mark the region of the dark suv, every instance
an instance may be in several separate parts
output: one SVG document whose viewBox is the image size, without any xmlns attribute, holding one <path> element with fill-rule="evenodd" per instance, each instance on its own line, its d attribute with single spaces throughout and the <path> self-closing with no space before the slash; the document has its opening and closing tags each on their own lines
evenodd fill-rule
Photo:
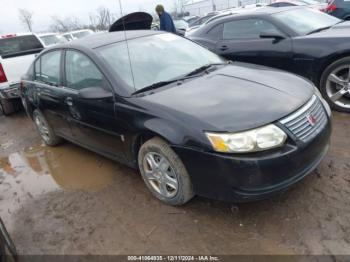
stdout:
<svg viewBox="0 0 350 262">
<path fill-rule="evenodd" d="M 331 15 L 344 20 L 350 20 L 350 1 L 344 0 L 330 0 L 328 3 L 328 5 L 325 10 L 325 12 Z"/>
</svg>

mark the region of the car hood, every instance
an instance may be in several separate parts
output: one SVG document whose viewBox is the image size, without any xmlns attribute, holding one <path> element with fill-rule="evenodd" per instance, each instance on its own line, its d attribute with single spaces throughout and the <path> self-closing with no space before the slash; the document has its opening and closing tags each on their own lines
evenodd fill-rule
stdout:
<svg viewBox="0 0 350 262">
<path fill-rule="evenodd" d="M 126 30 L 147 30 L 151 29 L 153 18 L 150 14 L 143 12 L 135 12 L 122 17 L 112 24 L 112 25 L 109 30 L 109 32 L 121 31 Z"/>
<path fill-rule="evenodd" d="M 332 29 L 342 29 L 346 28 L 349 29 L 350 27 L 350 21 L 346 21 L 339 23 L 332 27 Z"/>
<path fill-rule="evenodd" d="M 335 25 L 328 29 L 320 32 L 304 36 L 306 38 L 326 38 L 333 39 L 338 38 L 336 39 L 342 38 L 346 38 L 347 40 L 350 36 L 350 22 L 346 21 L 339 24 Z"/>
<path fill-rule="evenodd" d="M 217 70 L 203 77 L 196 78 L 176 87 L 159 90 L 153 94 L 145 96 L 142 98 L 149 103 L 148 110 L 168 115 L 162 117 L 170 119 L 176 116 L 177 120 L 188 126 L 194 126 L 199 127 L 203 130 L 236 132 L 262 126 L 271 123 L 288 115 L 306 103 L 311 97 L 313 93 L 313 86 L 310 82 L 289 73 L 265 67 L 242 63 L 235 63 Z"/>
</svg>

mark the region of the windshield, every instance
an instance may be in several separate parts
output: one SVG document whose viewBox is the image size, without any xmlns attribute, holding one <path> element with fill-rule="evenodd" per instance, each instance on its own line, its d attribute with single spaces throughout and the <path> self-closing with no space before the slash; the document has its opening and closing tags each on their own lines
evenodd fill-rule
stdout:
<svg viewBox="0 0 350 262">
<path fill-rule="evenodd" d="M 277 13 L 272 15 L 272 17 L 276 18 L 279 22 L 290 28 L 294 31 L 300 35 L 305 35 L 312 32 L 322 28 L 330 27 L 342 21 L 332 16 L 310 8 L 301 8 L 299 9 L 294 9 L 287 11 Z"/>
<path fill-rule="evenodd" d="M 44 43 L 47 47 L 48 46 L 61 43 L 68 42 L 64 39 L 66 38 L 61 38 L 56 35 L 49 35 L 45 36 L 40 36 L 40 38 Z"/>
<path fill-rule="evenodd" d="M 0 56 L 12 55 L 18 53 L 22 53 L 28 51 L 40 49 L 44 48 L 43 47 L 43 46 L 37 38 L 33 35 L 28 35 L 26 36 L 22 36 L 7 38 L 0 39 Z"/>
<path fill-rule="evenodd" d="M 215 63 L 223 63 L 223 59 L 204 48 L 190 41 L 172 34 L 159 34 L 155 35 L 139 38 L 128 41 L 128 45 L 130 57 L 130 63 L 129 61 L 128 50 L 124 41 L 103 47 L 97 49 L 103 58 L 114 71 L 130 88 L 130 93 L 159 82 L 168 81 L 185 75 L 204 65 Z"/>
</svg>

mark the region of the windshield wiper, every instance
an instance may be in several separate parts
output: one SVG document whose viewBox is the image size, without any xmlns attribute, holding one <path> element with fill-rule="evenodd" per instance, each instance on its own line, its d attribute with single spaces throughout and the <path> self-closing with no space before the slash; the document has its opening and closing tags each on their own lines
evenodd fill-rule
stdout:
<svg viewBox="0 0 350 262">
<path fill-rule="evenodd" d="M 327 29 L 331 28 L 331 26 L 326 26 L 328 27 L 324 27 L 313 30 L 310 32 L 306 34 L 308 35 L 312 34 L 323 31 Z"/>
<path fill-rule="evenodd" d="M 196 69 L 185 75 L 188 76 L 192 76 L 200 73 L 205 71 L 214 66 L 221 65 L 226 65 L 229 63 L 210 63 L 212 64 L 207 64 Z"/>
<path fill-rule="evenodd" d="M 223 63 L 209 64 L 202 66 L 201 67 L 196 69 L 189 73 L 184 76 L 174 79 L 172 79 L 168 81 L 161 81 L 145 87 L 135 91 L 132 95 L 139 94 L 148 91 L 156 89 L 160 87 L 162 87 L 172 83 L 178 82 L 193 78 L 198 77 L 200 72 L 206 71 L 208 69 L 213 66 L 220 65 L 226 65 L 231 63 L 229 60 L 227 63 Z"/>
<path fill-rule="evenodd" d="M 141 93 L 148 91 L 164 86 L 178 81 L 178 79 L 173 80 L 165 81 L 158 82 L 146 87 L 142 88 L 138 90 L 131 94 L 133 95 Z"/>
</svg>

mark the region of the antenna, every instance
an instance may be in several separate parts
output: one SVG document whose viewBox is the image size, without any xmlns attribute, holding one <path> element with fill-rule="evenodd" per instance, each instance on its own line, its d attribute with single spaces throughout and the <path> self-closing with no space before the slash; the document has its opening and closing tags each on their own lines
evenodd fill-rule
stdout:
<svg viewBox="0 0 350 262">
<path fill-rule="evenodd" d="M 131 62 L 130 54 L 128 42 L 126 31 L 125 20 L 124 22 L 123 15 L 124 17 L 123 12 L 121 1 L 122 0 L 119 0 L 120 13 L 122 18 L 123 27 L 124 31 L 124 34 L 126 45 L 129 61 L 129 64 L 132 77 L 133 85 L 136 92 L 136 89 L 134 75 L 133 70 Z"/>
</svg>

